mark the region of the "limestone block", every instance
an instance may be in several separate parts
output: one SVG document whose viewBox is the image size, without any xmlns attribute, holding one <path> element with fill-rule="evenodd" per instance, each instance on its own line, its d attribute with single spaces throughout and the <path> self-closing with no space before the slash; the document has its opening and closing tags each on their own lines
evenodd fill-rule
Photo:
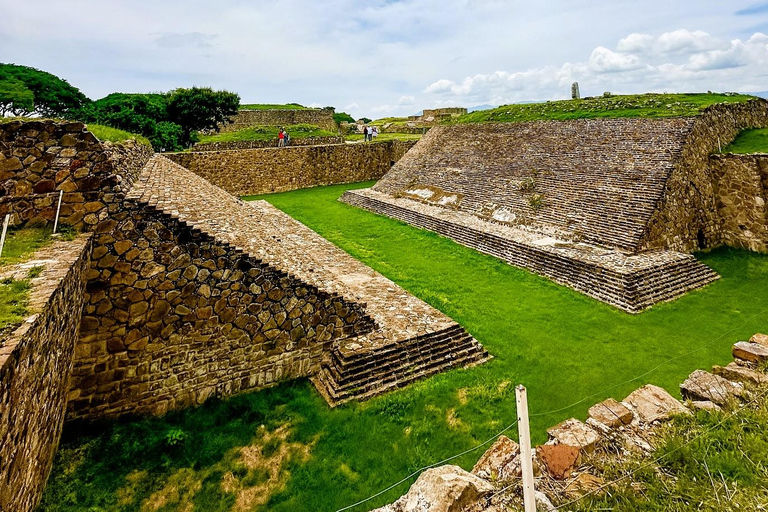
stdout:
<svg viewBox="0 0 768 512">
<path fill-rule="evenodd" d="M 713 373 L 731 381 L 746 383 L 759 384 L 768 383 L 768 376 L 764 373 L 752 370 L 733 362 L 730 363 L 724 367 L 716 365 L 712 368 Z"/>
<path fill-rule="evenodd" d="M 719 405 L 724 405 L 729 399 L 740 397 L 744 395 L 744 389 L 742 384 L 732 382 L 721 377 L 702 370 L 694 370 L 680 386 L 681 392 L 684 397 L 694 400 L 710 401 Z"/>
<path fill-rule="evenodd" d="M 488 482 L 451 464 L 430 469 L 422 473 L 406 494 L 395 502 L 391 504 L 376 510 L 376 512 L 461 512 L 471 506 L 476 504 L 485 496 L 494 491 L 494 487 Z"/>
<path fill-rule="evenodd" d="M 676 414 L 689 414 L 688 409 L 679 401 L 662 388 L 649 384 L 638 389 L 633 392 L 624 399 L 624 403 L 628 404 L 633 408 L 641 423 L 650 423 L 656 421 L 669 419 Z"/>
<path fill-rule="evenodd" d="M 755 343 L 768 347 L 768 334 L 759 333 L 755 333 L 750 339 L 750 343 Z"/>
<path fill-rule="evenodd" d="M 610 398 L 602 402 L 594 405 L 589 410 L 589 417 L 609 427 L 613 428 L 630 424 L 633 418 L 632 412 L 625 406 L 614 399 Z"/>
<path fill-rule="evenodd" d="M 760 363 L 768 361 L 768 347 L 758 343 L 752 343 L 741 341 L 734 344 L 732 348 L 732 353 L 735 358 L 751 363 Z"/>
<path fill-rule="evenodd" d="M 519 454 L 519 445 L 502 434 L 497 441 L 483 454 L 475 465 L 472 470 L 472 474 L 480 476 L 487 479 L 500 478 L 507 472 L 508 467 Z"/>
<path fill-rule="evenodd" d="M 717 412 L 722 410 L 720 406 L 710 401 L 695 400 L 690 404 L 693 409 L 700 410 L 704 410 L 712 412 Z"/>
<path fill-rule="evenodd" d="M 600 438 L 599 433 L 584 423 L 574 418 L 571 418 L 547 430 L 549 437 L 557 443 L 575 447 L 582 451 L 587 452 L 593 451 Z"/>
</svg>

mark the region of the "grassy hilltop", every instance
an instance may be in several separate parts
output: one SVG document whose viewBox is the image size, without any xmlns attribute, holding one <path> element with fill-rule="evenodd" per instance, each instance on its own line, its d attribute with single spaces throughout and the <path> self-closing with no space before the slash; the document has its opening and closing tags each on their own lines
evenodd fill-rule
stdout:
<svg viewBox="0 0 768 512">
<path fill-rule="evenodd" d="M 541 103 L 504 105 L 494 109 L 473 112 L 453 119 L 447 120 L 445 124 L 495 122 L 519 122 L 541 120 L 564 120 L 590 118 L 618 118 L 641 117 L 648 118 L 698 116 L 705 108 L 718 103 L 741 103 L 755 98 L 754 96 L 738 94 L 689 93 L 691 94 L 650 94 L 598 97 L 575 100 L 551 101 Z"/>
</svg>

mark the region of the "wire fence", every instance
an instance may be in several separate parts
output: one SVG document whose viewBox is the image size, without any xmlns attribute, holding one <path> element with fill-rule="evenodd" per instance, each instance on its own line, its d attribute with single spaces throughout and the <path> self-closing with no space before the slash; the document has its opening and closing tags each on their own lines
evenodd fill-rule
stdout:
<svg viewBox="0 0 768 512">
<path fill-rule="evenodd" d="M 768 308 L 749 317 L 741 324 L 726 331 L 695 349 L 668 359 L 648 370 L 634 377 L 582 398 L 564 407 L 540 413 L 530 414 L 529 418 L 553 415 L 566 411 L 598 396 L 603 397 L 609 396 L 612 391 L 644 378 L 666 365 L 704 350 L 719 342 L 724 338 L 744 328 L 755 319 L 764 315 L 768 315 Z M 435 463 L 420 468 L 395 483 L 380 491 L 351 505 L 339 509 L 335 512 L 343 512 L 351 510 L 376 498 L 390 491 L 424 471 L 444 464 L 475 451 L 491 443 L 518 423 L 517 419 L 492 437 L 482 443 L 464 451 Z M 576 502 L 570 502 L 557 507 L 567 506 Z M 508 490 L 511 485 L 500 491 L 498 493 Z M 728 393 L 723 388 L 722 393 Z M 584 499 L 588 494 L 578 499 Z M 619 482 L 612 482 L 607 485 Z M 655 462 L 651 461 L 649 465 Z"/>
</svg>

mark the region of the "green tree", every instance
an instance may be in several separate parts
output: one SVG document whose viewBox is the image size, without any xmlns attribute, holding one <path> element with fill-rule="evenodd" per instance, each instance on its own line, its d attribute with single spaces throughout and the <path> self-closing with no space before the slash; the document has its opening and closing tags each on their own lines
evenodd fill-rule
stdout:
<svg viewBox="0 0 768 512">
<path fill-rule="evenodd" d="M 21 102 L 25 106 L 14 109 L 15 115 L 27 115 L 35 113 L 46 117 L 67 117 L 87 104 L 89 100 L 81 91 L 64 80 L 52 74 L 31 67 L 12 64 L 0 64 L 0 82 L 15 81 L 21 82 L 33 95 L 33 105 L 30 109 L 27 98 Z"/>
<path fill-rule="evenodd" d="M 337 125 L 340 125 L 342 122 L 355 123 L 355 119 L 352 116 L 345 112 L 339 112 L 333 114 L 333 118 Z"/>
<path fill-rule="evenodd" d="M 232 117 L 236 115 L 239 107 L 240 98 L 238 94 L 226 91 L 215 91 L 209 87 L 194 87 L 190 88 L 179 88 L 169 93 L 168 110 L 169 120 L 181 126 L 184 142 L 189 143 L 193 138 L 194 132 L 202 130 L 219 130 L 219 126 L 230 122 Z"/>
<path fill-rule="evenodd" d="M 32 91 L 28 89 L 24 83 L 15 79 L 0 80 L 0 117 L 4 117 L 8 114 L 18 116 L 34 110 L 34 95 Z"/>
</svg>

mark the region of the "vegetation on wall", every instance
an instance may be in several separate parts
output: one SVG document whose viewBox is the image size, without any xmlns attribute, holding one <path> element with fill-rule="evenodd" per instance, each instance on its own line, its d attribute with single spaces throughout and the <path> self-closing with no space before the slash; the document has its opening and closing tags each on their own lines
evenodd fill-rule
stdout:
<svg viewBox="0 0 768 512">
<path fill-rule="evenodd" d="M 541 120 L 565 120 L 587 118 L 668 117 L 694 116 L 700 114 L 705 108 L 718 103 L 737 103 L 755 99 L 755 96 L 728 93 L 720 94 L 710 93 L 690 94 L 652 94 L 608 96 L 574 100 L 552 101 L 540 103 L 505 105 L 494 109 L 478 111 L 444 121 L 444 124 L 490 122 L 517 122 Z"/>
<path fill-rule="evenodd" d="M 252 103 L 250 104 L 243 104 L 239 105 L 239 110 L 306 110 L 310 108 L 301 105 L 297 103 L 279 104 L 258 104 Z"/>
<path fill-rule="evenodd" d="M 201 144 L 217 142 L 250 141 L 277 140 L 279 131 L 279 127 L 275 126 L 254 126 L 231 132 L 225 132 L 207 135 L 201 135 L 198 140 Z M 312 137 L 333 137 L 337 135 L 336 133 L 319 128 L 318 126 L 305 124 L 283 126 L 292 139 Z"/>
<path fill-rule="evenodd" d="M 12 64 L 0 64 L 0 115 L 26 116 L 35 115 L 50 117 L 66 117 L 70 115 L 89 101 L 81 91 L 64 80 L 52 74 L 31 67 Z"/>
<path fill-rule="evenodd" d="M 723 149 L 723 153 L 749 154 L 752 153 L 768 153 L 768 128 L 763 128 L 759 129 L 750 129 L 742 131 L 733 142 Z"/>
</svg>

